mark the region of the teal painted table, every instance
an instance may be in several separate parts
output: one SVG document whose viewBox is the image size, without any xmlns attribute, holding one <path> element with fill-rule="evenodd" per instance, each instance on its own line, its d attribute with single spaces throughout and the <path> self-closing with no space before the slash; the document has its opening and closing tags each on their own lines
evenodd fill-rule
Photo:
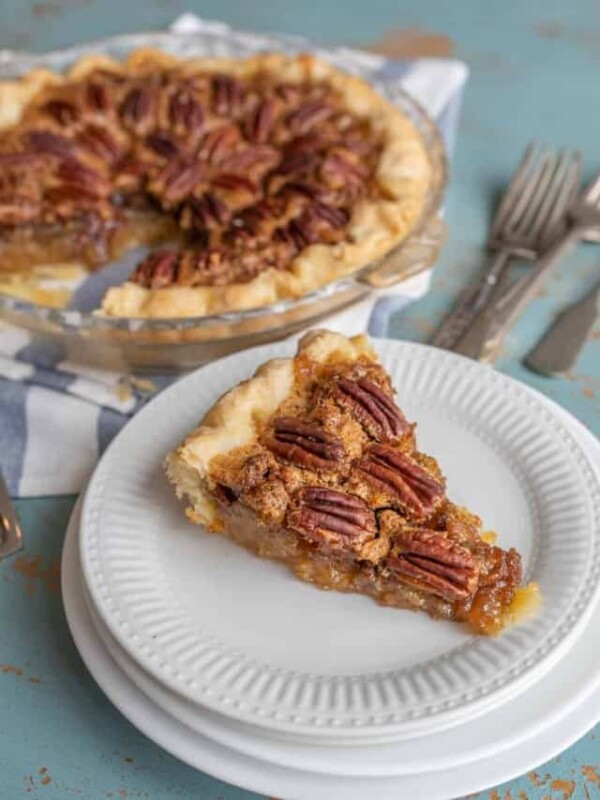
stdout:
<svg viewBox="0 0 600 800">
<path fill-rule="evenodd" d="M 432 293 L 393 321 L 393 336 L 425 341 L 469 275 L 476 270 L 493 192 L 503 181 L 525 142 L 536 133 L 552 143 L 582 147 L 589 172 L 600 167 L 600 111 L 588 101 L 598 97 L 598 69 L 600 62 L 600 8 L 595 0 L 506 0 L 499 2 L 432 0 L 332 0 L 328 3 L 212 0 L 185 3 L 181 0 L 2 0 L 0 46 L 46 49 L 106 35 L 165 26 L 186 8 L 246 28 L 296 32 L 330 42 L 370 43 L 392 29 L 409 28 L 412 33 L 394 38 L 394 46 L 411 55 L 417 50 L 432 54 L 454 53 L 468 62 L 472 70 L 447 205 L 450 238 L 436 268 Z M 0 800 L 30 796 L 47 800 L 143 798 L 150 800 L 249 800 L 254 796 L 191 770 L 155 747 L 122 718 L 91 680 L 77 654 L 66 626 L 59 591 L 59 560 L 64 532 L 74 497 L 20 501 L 16 505 L 25 530 L 26 549 L 22 555 L 0 565 Z M 532 376 L 519 362 L 559 306 L 581 295 L 600 272 L 600 249 L 583 246 L 562 268 L 513 333 L 497 366 L 557 400 L 597 433 L 600 429 L 600 333 L 588 344 L 576 369 L 563 381 Z M 599 727 L 559 757 L 529 775 L 476 796 L 480 800 L 589 800 L 600 797 L 600 731 Z"/>
</svg>

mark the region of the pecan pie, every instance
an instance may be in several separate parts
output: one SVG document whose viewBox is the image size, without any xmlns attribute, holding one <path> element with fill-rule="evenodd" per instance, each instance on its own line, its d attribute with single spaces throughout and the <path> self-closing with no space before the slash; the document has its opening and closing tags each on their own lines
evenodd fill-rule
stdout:
<svg viewBox="0 0 600 800">
<path fill-rule="evenodd" d="M 227 393 L 211 408 L 198 427 L 166 460 L 166 471 L 179 496 L 189 499 L 189 519 L 227 536 L 261 556 L 283 561 L 302 579 L 323 588 L 367 594 L 383 605 L 422 610 L 434 617 L 466 622 L 478 633 L 496 635 L 514 616 L 523 599 L 520 555 L 513 549 L 506 551 L 492 544 L 476 516 L 446 497 L 445 479 L 435 459 L 417 449 L 414 424 L 407 420 L 395 402 L 391 381 L 364 337 L 347 338 L 325 331 L 314 331 L 303 336 L 295 358 L 269 361 L 252 377 Z"/>
<path fill-rule="evenodd" d="M 405 236 L 422 213 L 432 173 L 424 142 L 410 121 L 362 80 L 343 73 L 315 57 L 262 54 L 244 59 L 178 59 L 156 51 L 139 49 L 122 62 L 98 56 L 82 58 L 64 76 L 37 69 L 19 80 L 0 82 L 0 270 L 78 261 L 95 268 L 136 244 L 164 244 L 140 263 L 125 284 L 109 290 L 101 306 L 104 315 L 153 317 L 190 316 L 257 306 L 280 299 L 298 296 L 380 258 Z"/>
</svg>

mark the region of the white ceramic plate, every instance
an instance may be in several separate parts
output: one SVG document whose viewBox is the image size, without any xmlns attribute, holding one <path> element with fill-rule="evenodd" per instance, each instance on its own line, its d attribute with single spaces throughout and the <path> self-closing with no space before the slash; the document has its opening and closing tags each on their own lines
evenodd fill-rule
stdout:
<svg viewBox="0 0 600 800">
<path fill-rule="evenodd" d="M 362 800 L 366 797 L 375 797 L 379 800 L 396 800 L 400 797 L 417 797 L 421 800 L 446 800 L 501 783 L 534 768 L 566 748 L 593 726 L 600 716 L 600 688 L 584 694 L 582 684 L 577 692 L 579 703 L 570 707 L 565 716 L 550 726 L 542 728 L 536 736 L 503 753 L 501 759 L 495 754 L 465 766 L 392 778 L 341 777 L 285 768 L 243 755 L 193 731 L 158 707 L 128 680 L 104 647 L 87 612 L 81 584 L 76 549 L 75 530 L 72 526 L 65 540 L 62 565 L 62 589 L 68 623 L 80 653 L 90 672 L 107 696 L 132 724 L 165 750 L 188 764 L 223 780 L 257 792 L 302 800 Z M 575 647 L 578 652 L 577 664 L 590 663 L 589 652 L 597 649 L 600 641 L 600 619 L 595 617 Z M 515 728 L 528 712 L 524 703 L 515 718 Z M 561 664 L 573 665 L 573 650 Z"/>
<path fill-rule="evenodd" d="M 398 390 L 399 401 L 409 419 L 418 420 L 420 445 L 438 457 L 448 477 L 450 496 L 481 514 L 487 526 L 500 532 L 502 546 L 516 546 L 523 554 L 527 577 L 539 582 L 545 603 L 536 617 L 492 639 L 472 636 L 453 624 L 433 621 L 422 615 L 380 608 L 367 598 L 318 591 L 296 580 L 282 566 L 254 558 L 221 537 L 205 536 L 186 521 L 162 475 L 161 460 L 223 391 L 247 376 L 265 359 L 292 352 L 292 344 L 281 344 L 241 353 L 210 365 L 176 383 L 136 416 L 111 445 L 93 476 L 82 508 L 81 557 L 86 582 L 95 606 L 111 634 L 138 664 L 170 689 L 221 714 L 298 738 L 366 742 L 418 735 L 456 723 L 497 705 L 538 679 L 574 641 L 591 609 L 600 577 L 600 494 L 598 480 L 584 451 L 558 415 L 516 383 L 487 368 L 445 352 L 410 343 L 380 342 L 376 347 Z"/>
<path fill-rule="evenodd" d="M 451 731 L 429 734 L 425 748 L 421 739 L 353 748 L 350 759 L 346 747 L 319 747 L 285 742 L 260 730 L 230 720 L 186 701 L 154 680 L 133 661 L 110 635 L 92 607 L 88 607 L 90 617 L 105 647 L 127 677 L 160 708 L 195 731 L 235 751 L 273 764 L 307 771 L 344 776 L 372 776 L 409 775 L 454 768 L 505 752 L 556 724 L 600 685 L 600 672 L 585 654 L 594 640 L 594 631 L 589 629 L 568 655 L 542 679 L 516 700 L 510 701 L 480 718 Z M 558 413 L 563 414 L 596 465 L 600 470 L 600 442 L 571 416 L 555 405 Z M 75 532 L 79 527 L 79 512 L 75 510 L 70 525 Z M 83 586 L 83 595 L 90 601 Z M 552 704 L 547 703 L 550 695 L 553 700 Z"/>
</svg>

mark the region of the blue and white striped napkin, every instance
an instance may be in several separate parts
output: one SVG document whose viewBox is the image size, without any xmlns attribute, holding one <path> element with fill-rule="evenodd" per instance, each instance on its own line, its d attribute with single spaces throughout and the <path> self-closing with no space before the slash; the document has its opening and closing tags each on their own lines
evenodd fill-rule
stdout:
<svg viewBox="0 0 600 800">
<path fill-rule="evenodd" d="M 149 381 L 126 375 L 85 368 L 67 361 L 32 344 L 26 331 L 0 326 L 0 466 L 12 496 L 21 497 L 78 493 L 85 484 L 104 448 L 132 414 L 157 391 L 172 380 L 158 376 Z M 437 122 L 448 152 L 453 148 L 464 85 L 468 74 L 465 64 L 455 60 L 425 59 L 413 61 L 396 61 L 369 54 L 363 57 L 376 66 L 378 77 L 400 79 L 404 88 L 416 97 Z M 341 332 L 355 333 L 366 329 L 373 335 L 386 336 L 390 315 L 427 292 L 430 275 L 426 273 L 403 283 L 393 291 L 377 295 L 328 321 L 327 325 Z M 173 24 L 172 30 L 184 33 L 227 30 L 222 23 L 205 21 L 186 13 Z"/>
</svg>

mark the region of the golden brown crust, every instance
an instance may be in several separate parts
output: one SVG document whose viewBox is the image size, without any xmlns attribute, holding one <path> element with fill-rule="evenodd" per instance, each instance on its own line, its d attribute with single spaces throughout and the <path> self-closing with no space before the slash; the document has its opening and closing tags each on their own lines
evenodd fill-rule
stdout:
<svg viewBox="0 0 600 800">
<path fill-rule="evenodd" d="M 266 72 L 277 76 L 278 80 L 293 84 L 326 82 L 341 96 L 343 106 L 351 113 L 369 122 L 373 134 L 383 143 L 374 178 L 378 187 L 378 196 L 364 198 L 353 207 L 345 240 L 331 244 L 320 243 L 305 247 L 285 270 L 267 269 L 248 282 L 219 286 L 147 288 L 130 282 L 109 290 L 102 305 L 101 313 L 108 316 L 159 317 L 189 317 L 260 306 L 282 299 L 298 297 L 340 277 L 353 272 L 382 257 L 407 235 L 421 215 L 431 178 L 431 167 L 423 140 L 409 119 L 383 99 L 373 88 L 360 79 L 338 71 L 326 62 L 311 55 L 288 57 L 278 54 L 260 54 L 246 59 L 196 58 L 182 61 L 156 50 L 146 49 L 132 52 L 122 63 L 103 56 L 86 56 L 74 64 L 64 76 L 37 69 L 19 80 L 0 82 L 0 129 L 16 124 L 27 104 L 51 87 L 73 80 L 81 80 L 98 68 L 134 76 L 175 65 L 183 72 L 211 71 L 243 77 Z"/>
</svg>

